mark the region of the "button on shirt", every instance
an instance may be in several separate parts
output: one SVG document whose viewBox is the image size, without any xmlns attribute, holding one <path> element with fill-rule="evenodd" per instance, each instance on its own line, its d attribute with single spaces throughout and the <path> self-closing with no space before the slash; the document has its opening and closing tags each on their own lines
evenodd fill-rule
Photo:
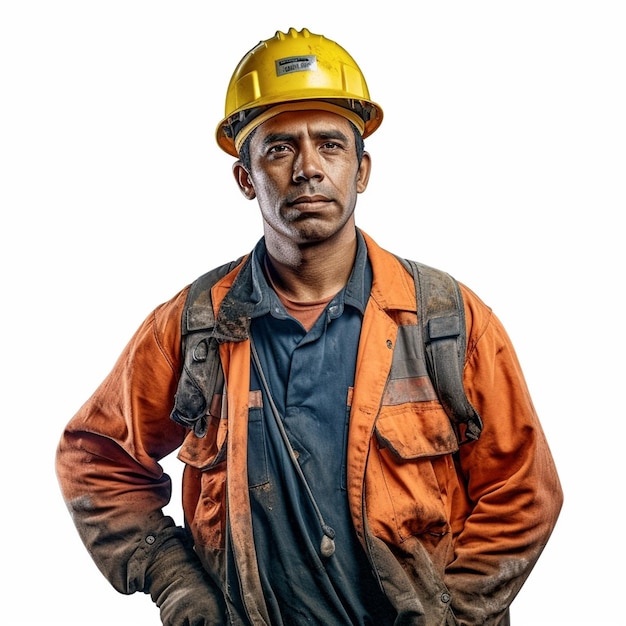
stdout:
<svg viewBox="0 0 626 626">
<path fill-rule="evenodd" d="M 309 331 L 287 313 L 275 292 L 270 288 L 262 270 L 265 252 L 262 239 L 253 252 L 253 300 L 257 303 L 252 314 L 252 333 L 262 368 L 280 419 L 309 489 L 295 468 L 266 394 L 262 391 L 262 407 L 252 407 L 249 412 L 248 471 L 255 545 L 264 594 L 272 625 L 384 625 L 394 623 L 394 613 L 374 578 L 362 547 L 356 538 L 348 508 L 346 485 L 346 461 L 349 412 L 349 393 L 353 385 L 362 318 L 369 295 L 372 278 L 365 245 L 360 233 L 355 264 L 349 283 L 330 302 Z M 329 557 L 321 556 L 320 548 L 323 531 L 312 497 L 326 524 L 335 531 L 335 553 Z M 256 367 L 251 365 L 251 391 L 262 390 Z"/>
</svg>

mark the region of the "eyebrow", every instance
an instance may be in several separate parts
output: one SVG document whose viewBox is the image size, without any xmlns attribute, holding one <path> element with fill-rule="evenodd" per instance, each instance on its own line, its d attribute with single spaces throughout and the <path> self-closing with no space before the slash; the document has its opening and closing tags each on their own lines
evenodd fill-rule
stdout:
<svg viewBox="0 0 626 626">
<path fill-rule="evenodd" d="M 321 130 L 312 134 L 313 138 L 326 140 L 331 139 L 347 142 L 349 141 L 349 137 L 341 131 L 335 130 Z M 271 133 L 263 139 L 263 145 L 268 145 L 276 142 L 291 141 L 297 140 L 297 136 L 292 133 Z"/>
</svg>

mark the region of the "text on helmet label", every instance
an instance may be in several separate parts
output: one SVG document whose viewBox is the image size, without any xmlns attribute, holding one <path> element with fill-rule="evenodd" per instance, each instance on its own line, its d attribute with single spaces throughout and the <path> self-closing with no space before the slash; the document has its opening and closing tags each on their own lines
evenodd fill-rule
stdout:
<svg viewBox="0 0 626 626">
<path fill-rule="evenodd" d="M 276 72 L 277 76 L 280 76 L 295 72 L 304 71 L 314 71 L 317 67 L 317 57 L 314 55 L 308 55 L 304 56 L 299 56 L 282 58 L 275 61 L 276 67 Z"/>
</svg>

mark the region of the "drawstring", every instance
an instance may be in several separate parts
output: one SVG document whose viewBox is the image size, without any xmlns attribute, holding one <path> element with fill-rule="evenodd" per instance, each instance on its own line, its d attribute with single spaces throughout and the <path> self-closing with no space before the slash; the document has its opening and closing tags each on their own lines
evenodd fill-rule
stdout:
<svg viewBox="0 0 626 626">
<path fill-rule="evenodd" d="M 334 554 L 335 550 L 335 530 L 326 524 L 313 495 L 292 447 L 290 443 L 281 418 L 270 391 L 269 386 L 262 368 L 258 354 L 252 336 L 250 336 L 251 354 L 261 382 L 269 402 L 271 410 L 288 454 L 314 509 L 323 533 L 320 545 L 320 551 L 323 556 L 328 558 Z"/>
</svg>

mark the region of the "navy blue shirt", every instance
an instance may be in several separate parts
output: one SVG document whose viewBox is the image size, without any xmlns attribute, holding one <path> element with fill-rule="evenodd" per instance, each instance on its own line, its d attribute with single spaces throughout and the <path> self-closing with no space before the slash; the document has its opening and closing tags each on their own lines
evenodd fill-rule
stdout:
<svg viewBox="0 0 626 626">
<path fill-rule="evenodd" d="M 335 553 L 329 557 L 321 556 L 320 545 L 323 533 L 317 513 L 301 477 L 296 470 L 263 390 L 263 408 L 251 408 L 249 413 L 248 472 L 255 545 L 264 594 L 272 625 L 384 625 L 393 623 L 395 615 L 374 578 L 362 547 L 356 538 L 348 508 L 346 485 L 346 461 L 349 414 L 349 392 L 353 385 L 362 317 L 369 297 L 372 275 L 364 241 L 359 233 L 356 261 L 348 284 L 330 302 L 309 331 L 288 314 L 263 274 L 265 249 L 262 239 L 253 252 L 253 301 L 257 303 L 252 314 L 252 335 L 278 414 L 312 495 L 325 523 L 335 531 Z M 262 390 L 256 367 L 251 365 L 251 390 Z"/>
</svg>

